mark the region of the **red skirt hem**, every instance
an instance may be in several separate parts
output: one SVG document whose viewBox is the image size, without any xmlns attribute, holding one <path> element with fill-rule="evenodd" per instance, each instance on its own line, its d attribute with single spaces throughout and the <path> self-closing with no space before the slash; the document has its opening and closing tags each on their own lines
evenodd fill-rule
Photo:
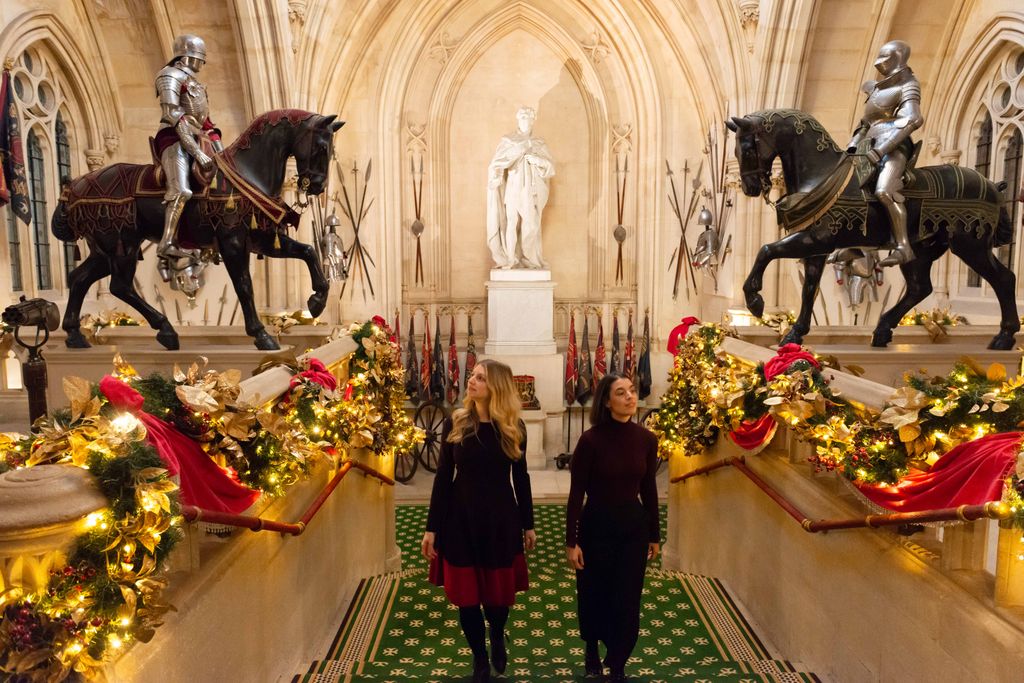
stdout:
<svg viewBox="0 0 1024 683">
<path fill-rule="evenodd" d="M 515 593 L 527 590 L 529 586 L 527 566 L 524 555 L 521 553 L 514 556 L 512 566 L 499 568 L 463 567 L 452 565 L 439 554 L 430 564 L 428 579 L 432 584 L 443 587 L 450 602 L 459 607 L 465 607 L 477 605 L 494 606 L 510 606 L 515 603 Z"/>
</svg>

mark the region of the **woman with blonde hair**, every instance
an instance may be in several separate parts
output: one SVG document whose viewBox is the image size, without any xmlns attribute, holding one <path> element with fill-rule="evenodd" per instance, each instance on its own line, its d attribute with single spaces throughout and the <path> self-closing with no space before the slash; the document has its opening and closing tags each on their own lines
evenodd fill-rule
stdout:
<svg viewBox="0 0 1024 683">
<path fill-rule="evenodd" d="M 467 381 L 465 404 L 444 424 L 440 457 L 432 492 L 426 528 L 420 549 L 430 562 L 429 581 L 444 588 L 448 599 L 459 608 L 461 627 L 474 656 L 473 683 L 490 681 L 490 667 L 486 650 L 484 615 L 490 626 L 491 662 L 500 674 L 508 666 L 504 627 L 516 593 L 528 589 L 528 580 L 524 552 L 536 547 L 531 487 L 525 459 L 526 443 L 525 429 L 519 417 L 520 403 L 508 365 L 492 360 L 479 361 Z"/>
</svg>

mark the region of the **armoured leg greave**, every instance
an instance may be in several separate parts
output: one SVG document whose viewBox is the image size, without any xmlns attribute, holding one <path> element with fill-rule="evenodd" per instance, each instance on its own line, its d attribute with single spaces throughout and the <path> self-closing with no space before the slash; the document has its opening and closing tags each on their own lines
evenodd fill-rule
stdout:
<svg viewBox="0 0 1024 683">
<path fill-rule="evenodd" d="M 166 204 L 164 226 L 162 236 L 157 249 L 157 256 L 163 259 L 171 259 L 191 255 L 190 251 L 179 249 L 176 240 L 177 227 L 182 213 L 191 193 L 187 195 L 183 193 L 176 196 Z"/>
<path fill-rule="evenodd" d="M 907 212 L 903 203 L 895 201 L 890 195 L 879 196 L 887 210 L 896 247 L 886 258 L 880 261 L 880 265 L 884 267 L 895 265 L 901 265 L 914 259 L 914 254 L 910 244 L 907 223 Z"/>
</svg>

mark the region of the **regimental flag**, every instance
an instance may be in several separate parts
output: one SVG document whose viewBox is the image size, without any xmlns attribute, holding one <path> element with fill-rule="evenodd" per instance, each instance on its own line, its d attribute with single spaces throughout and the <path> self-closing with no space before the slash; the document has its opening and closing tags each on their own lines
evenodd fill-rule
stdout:
<svg viewBox="0 0 1024 683">
<path fill-rule="evenodd" d="M 31 221 L 31 207 L 29 199 L 29 191 L 25 173 L 24 158 L 17 108 L 11 86 L 10 71 L 5 69 L 0 80 L 0 167 L 0 206 L 10 204 L 10 210 L 28 226 Z"/>
<path fill-rule="evenodd" d="M 635 361 L 634 356 L 635 352 L 634 343 L 633 318 L 633 312 L 630 308 L 628 316 L 628 324 L 625 348 L 623 359 L 623 375 L 632 381 L 635 380 Z"/>
<path fill-rule="evenodd" d="M 405 369 L 406 379 L 406 396 L 416 405 L 421 401 L 422 387 L 419 364 L 415 342 L 415 330 L 414 326 L 415 314 L 410 317 L 410 323 L 409 334 L 407 344 L 407 353 Z"/>
<path fill-rule="evenodd" d="M 594 356 L 593 379 L 593 391 L 596 391 L 596 386 L 604 376 L 607 370 L 606 361 L 606 355 L 603 337 L 603 321 L 601 315 L 598 313 L 598 336 Z"/>
<path fill-rule="evenodd" d="M 429 319 L 428 313 L 424 315 L 424 332 L 422 346 L 422 362 L 420 368 L 420 395 L 423 400 L 430 400 L 431 396 L 430 390 L 432 371 L 432 350 L 430 338 Z"/>
<path fill-rule="evenodd" d="M 399 354 L 401 354 L 401 345 L 400 322 L 400 313 L 396 310 L 395 322 L 393 330 L 393 334 L 389 335 L 389 340 L 399 346 Z"/>
<path fill-rule="evenodd" d="M 430 380 L 430 396 L 435 399 L 444 400 L 445 396 L 445 375 L 443 359 L 443 351 L 440 338 L 440 316 L 438 312 L 435 316 L 435 324 L 434 343 L 432 357 Z"/>
<path fill-rule="evenodd" d="M 576 401 L 576 386 L 578 378 L 578 363 L 574 313 L 570 310 L 570 322 L 567 347 L 565 359 L 564 386 L 564 396 L 567 406 L 571 406 Z"/>
<path fill-rule="evenodd" d="M 457 350 L 455 332 L 455 315 L 452 313 L 450 327 L 450 339 L 448 351 L 448 372 L 447 399 L 450 404 L 455 404 L 460 394 L 460 367 Z"/>
<path fill-rule="evenodd" d="M 576 392 L 576 401 L 583 406 L 592 394 L 593 376 L 591 365 L 591 356 L 589 346 L 588 314 L 584 310 L 584 325 L 582 333 L 582 339 L 579 350 L 578 374 Z"/>
<path fill-rule="evenodd" d="M 472 324 L 472 312 L 468 316 L 467 345 L 465 364 L 465 371 L 463 383 L 463 389 L 477 362 L 474 335 Z"/>
<path fill-rule="evenodd" d="M 620 339 L 617 312 L 613 316 L 612 348 L 609 361 L 609 372 L 622 372 L 620 345 Z"/>
<path fill-rule="evenodd" d="M 649 310 L 646 310 L 645 316 L 643 332 L 640 343 L 639 357 L 637 367 L 637 387 L 639 400 L 643 400 L 650 395 L 652 386 L 652 376 L 650 360 L 650 341 L 649 318 Z"/>
</svg>

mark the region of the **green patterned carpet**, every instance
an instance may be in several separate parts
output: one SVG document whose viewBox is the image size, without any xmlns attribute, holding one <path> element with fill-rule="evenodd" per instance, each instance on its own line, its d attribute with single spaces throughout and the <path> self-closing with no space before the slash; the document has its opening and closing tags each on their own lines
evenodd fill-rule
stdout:
<svg viewBox="0 0 1024 683">
<path fill-rule="evenodd" d="M 405 569 L 400 573 L 371 577 L 362 582 L 326 658 L 313 663 L 307 673 L 294 677 L 293 683 L 417 681 L 443 683 L 468 680 L 471 674 L 471 655 L 458 626 L 458 610 L 447 602 L 443 590 L 426 581 L 426 562 L 418 553 L 426 516 L 426 506 L 401 506 L 397 508 L 397 531 Z M 792 683 L 818 681 L 816 675 L 798 672 L 787 662 L 772 659 L 720 583 L 711 578 L 663 570 L 657 561 L 649 567 L 643 597 L 640 638 L 626 671 L 632 682 L 645 683 L 676 681 L 731 683 Z M 537 681 L 592 682 L 600 679 L 583 677 L 583 645 L 578 636 L 575 607 L 575 579 L 564 558 L 564 505 L 537 505 L 538 548 L 528 556 L 531 590 L 519 595 L 508 622 L 509 664 L 504 676 L 492 675 L 492 680 L 522 683 Z"/>
</svg>

